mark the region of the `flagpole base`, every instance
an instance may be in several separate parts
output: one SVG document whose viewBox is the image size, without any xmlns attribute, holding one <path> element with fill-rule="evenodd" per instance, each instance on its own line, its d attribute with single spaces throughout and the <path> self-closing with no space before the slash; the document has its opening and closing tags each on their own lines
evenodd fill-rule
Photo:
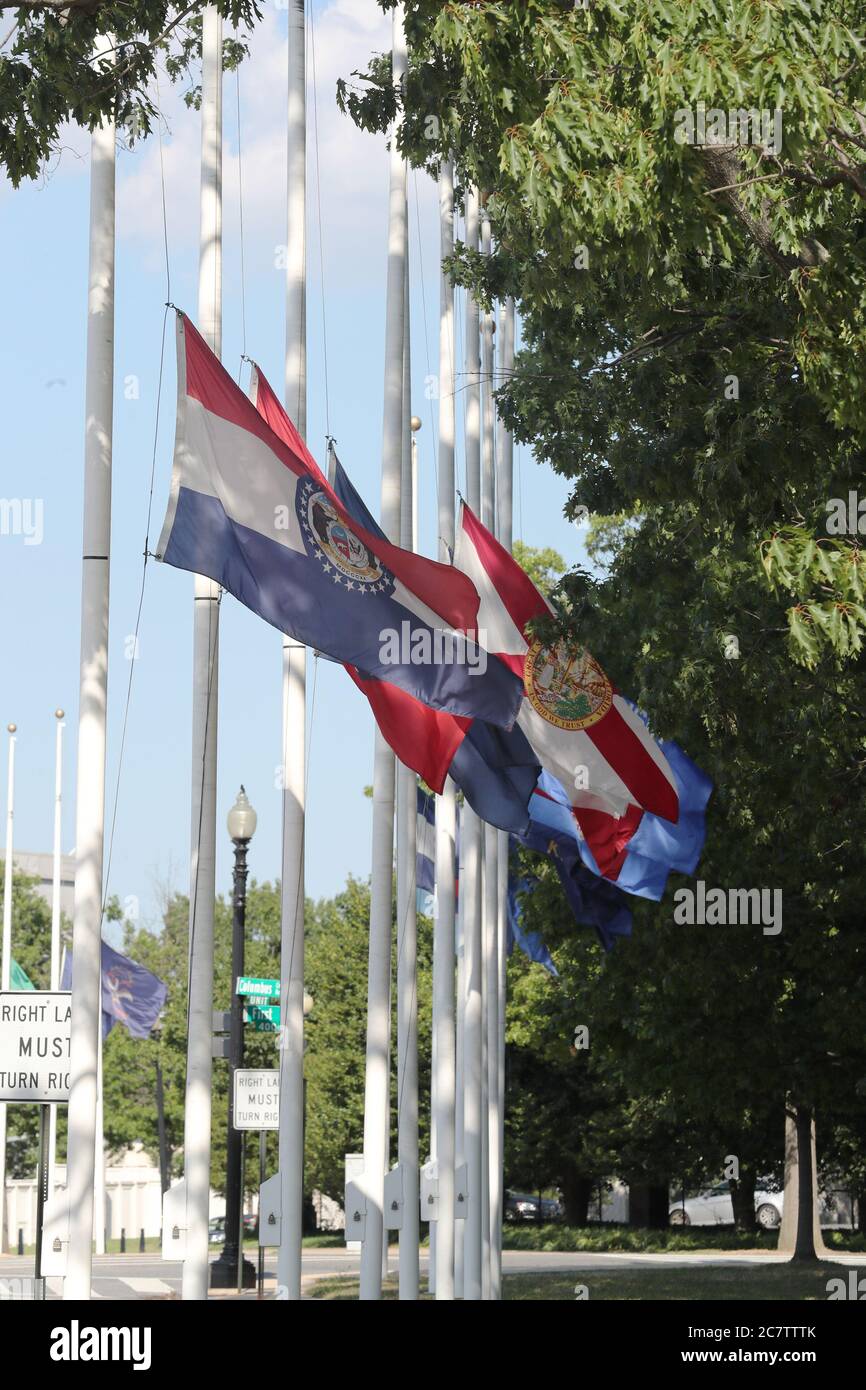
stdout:
<svg viewBox="0 0 866 1390">
<path fill-rule="evenodd" d="M 210 1288 L 217 1289 L 238 1288 L 238 1265 L 237 1250 L 234 1253 L 223 1251 L 215 1262 L 210 1266 Z M 257 1279 L 256 1269 L 250 1261 L 244 1258 L 242 1269 L 242 1285 L 243 1289 L 256 1287 Z"/>
</svg>

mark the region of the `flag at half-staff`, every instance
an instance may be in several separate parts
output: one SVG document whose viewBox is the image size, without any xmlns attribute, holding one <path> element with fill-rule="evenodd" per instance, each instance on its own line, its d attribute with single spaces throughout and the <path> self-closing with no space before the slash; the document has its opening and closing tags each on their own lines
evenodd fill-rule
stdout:
<svg viewBox="0 0 866 1390">
<path fill-rule="evenodd" d="M 670 872 L 695 873 L 706 836 L 706 809 L 714 786 L 709 776 L 688 757 L 676 742 L 663 740 L 658 743 L 674 774 L 679 802 L 679 817 L 675 824 L 632 805 L 622 816 L 615 816 L 590 808 L 571 806 L 568 794 L 557 780 L 543 773 L 530 808 L 536 816 L 560 816 L 566 808 L 580 858 L 588 870 L 630 894 L 658 901 L 663 897 Z"/>
<path fill-rule="evenodd" d="M 463 502 L 458 523 L 454 565 L 471 578 L 480 596 L 479 632 L 484 632 L 485 646 L 520 676 L 524 694 L 517 722 L 543 767 L 561 783 L 573 804 L 621 817 L 632 805 L 676 823 L 680 809 L 675 777 L 662 751 L 633 706 L 613 686 L 605 672 L 584 647 L 561 640 L 549 644 L 533 636 L 529 624 L 553 612 L 549 604 L 515 560 Z"/>
<path fill-rule="evenodd" d="M 574 814 L 563 793 L 560 800 L 543 793 L 542 788 L 562 788 L 544 771 L 529 804 L 529 823 L 526 830 L 511 837 L 512 852 L 519 845 L 547 857 L 554 864 L 575 924 L 593 927 L 605 951 L 611 950 L 617 938 L 631 935 L 633 920 L 628 898 L 618 887 L 593 873 L 583 862 L 580 847 L 580 833 Z M 512 887 L 514 853 L 508 879 Z"/>
<path fill-rule="evenodd" d="M 103 940 L 101 944 L 102 1010 L 102 1034 L 105 1039 L 116 1022 L 124 1025 L 132 1038 L 148 1039 L 164 1007 L 169 988 L 159 977 L 145 967 L 116 951 Z M 73 968 L 73 952 L 66 952 L 60 989 L 70 990 L 72 986 Z"/>
<path fill-rule="evenodd" d="M 237 386 L 185 315 L 177 314 L 178 414 L 171 492 L 157 556 L 167 564 L 209 577 L 279 630 L 329 656 L 398 685 L 429 705 L 510 728 L 520 705 L 523 692 L 515 676 L 463 634 L 476 626 L 478 597 L 471 582 L 451 568 L 404 551 L 352 521 L 319 470 L 311 468 L 304 454 L 276 435 L 248 396 Z"/>
<path fill-rule="evenodd" d="M 430 709 L 403 690 L 361 672 L 348 666 L 349 675 L 367 698 L 383 736 L 402 762 L 416 772 L 439 794 L 448 774 L 480 817 L 503 830 L 519 830 L 527 824 L 527 806 L 541 768 L 524 734 L 516 727 L 507 731 L 481 719 L 466 719 Z M 379 529 L 351 483 L 340 461 L 336 461 L 334 488 L 350 515 L 374 532 Z"/>
<path fill-rule="evenodd" d="M 401 762 L 416 772 L 439 794 L 449 774 L 480 817 L 504 830 L 518 830 L 527 826 L 527 805 L 541 768 L 524 735 L 516 728 L 506 730 L 485 719 L 471 719 L 436 710 L 401 687 L 347 662 L 346 671 L 367 699 L 382 734 Z M 254 366 L 250 395 L 263 419 L 280 439 L 304 458 L 310 468 L 322 476 L 288 415 L 259 368 Z M 335 459 L 334 492 L 355 526 L 383 541 L 385 537 L 339 460 Z"/>
</svg>

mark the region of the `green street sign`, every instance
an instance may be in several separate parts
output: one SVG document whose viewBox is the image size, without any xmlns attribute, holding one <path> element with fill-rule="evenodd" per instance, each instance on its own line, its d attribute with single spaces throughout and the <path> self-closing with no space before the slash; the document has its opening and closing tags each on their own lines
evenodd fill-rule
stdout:
<svg viewBox="0 0 866 1390">
<path fill-rule="evenodd" d="M 281 1010 L 279 1004 L 267 1004 L 262 1006 L 246 1005 L 243 1010 L 243 1022 L 254 1024 L 267 1023 L 275 1028 L 279 1026 Z"/>
<path fill-rule="evenodd" d="M 242 976 L 237 978 L 236 993 L 243 996 L 257 995 L 272 999 L 279 998 L 280 988 L 280 980 L 263 978 Z"/>
</svg>

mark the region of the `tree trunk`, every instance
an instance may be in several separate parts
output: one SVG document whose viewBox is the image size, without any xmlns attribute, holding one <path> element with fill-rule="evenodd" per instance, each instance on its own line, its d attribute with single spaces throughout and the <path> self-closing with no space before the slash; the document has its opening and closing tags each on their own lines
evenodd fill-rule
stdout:
<svg viewBox="0 0 866 1390">
<path fill-rule="evenodd" d="M 570 1226 L 585 1226 L 588 1222 L 588 1210 L 593 1188 L 592 1180 L 580 1175 L 572 1164 L 568 1166 L 561 1175 L 561 1189 L 566 1223 Z"/>
<path fill-rule="evenodd" d="M 629 1226 L 653 1229 L 667 1229 L 669 1222 L 669 1184 L 637 1184 L 629 1184 Z"/>
<path fill-rule="evenodd" d="M 752 1169 L 741 1167 L 739 1179 L 731 1179 L 731 1192 L 735 1229 L 742 1232 L 754 1233 L 757 1229 L 755 1206 L 756 1172 Z"/>
<path fill-rule="evenodd" d="M 799 1262 L 816 1262 L 818 1258 L 815 1247 L 814 1228 L 812 1154 L 812 1110 L 806 1106 L 798 1105 L 795 1111 L 795 1122 L 798 1172 L 797 1177 L 797 1211 L 795 1243 L 792 1259 Z"/>
<path fill-rule="evenodd" d="M 667 1229 L 669 1222 L 669 1183 L 651 1185 L 649 1191 L 649 1224 L 652 1229 Z"/>
</svg>

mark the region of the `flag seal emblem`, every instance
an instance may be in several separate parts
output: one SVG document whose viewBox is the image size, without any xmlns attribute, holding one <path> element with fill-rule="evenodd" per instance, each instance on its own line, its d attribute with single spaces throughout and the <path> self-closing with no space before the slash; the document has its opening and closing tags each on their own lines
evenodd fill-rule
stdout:
<svg viewBox="0 0 866 1390">
<path fill-rule="evenodd" d="M 602 669 L 585 648 L 572 646 L 563 641 L 548 646 L 537 639 L 530 647 L 525 657 L 524 682 L 527 697 L 535 710 L 548 722 L 563 730 L 574 731 L 588 728 L 603 718 L 612 707 L 613 687 Z"/>
<path fill-rule="evenodd" d="M 345 583 L 347 588 L 361 591 L 390 592 L 393 588 L 393 578 L 367 546 L 345 525 L 330 499 L 315 480 L 307 480 L 298 487 L 297 509 L 307 551 L 320 561 L 326 573 L 337 583 Z"/>
</svg>

